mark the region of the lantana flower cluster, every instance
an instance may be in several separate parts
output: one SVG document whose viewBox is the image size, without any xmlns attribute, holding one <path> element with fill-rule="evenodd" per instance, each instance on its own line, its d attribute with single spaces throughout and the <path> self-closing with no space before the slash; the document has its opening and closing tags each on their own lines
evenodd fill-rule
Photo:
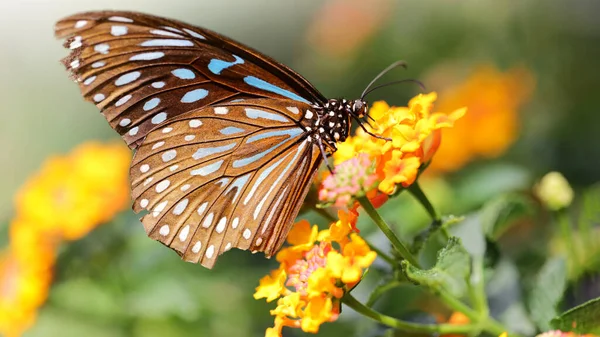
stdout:
<svg viewBox="0 0 600 337">
<path fill-rule="evenodd" d="M 416 96 L 410 100 L 407 107 L 391 107 L 383 101 L 375 102 L 369 111 L 370 125 L 365 124 L 365 128 L 370 132 L 383 138 L 374 137 L 361 128 L 357 129 L 355 135 L 349 137 L 345 142 L 338 145 L 338 149 L 333 155 L 336 166 L 350 160 L 358 161 L 349 165 L 364 165 L 364 159 L 356 159 L 366 154 L 370 163 L 374 168 L 373 172 L 376 178 L 368 177 L 368 181 L 374 180 L 378 181 L 377 187 L 379 191 L 387 195 L 393 194 L 397 186 L 408 187 L 416 180 L 420 168 L 429 163 L 441 142 L 441 129 L 450 127 L 465 114 L 467 108 L 460 108 L 448 114 L 433 112 L 433 103 L 436 98 L 436 93 L 429 93 Z M 347 202 L 348 197 L 345 189 L 338 187 L 345 183 L 339 179 L 360 183 L 360 180 L 348 178 L 343 175 L 334 175 L 325 179 L 320 197 L 321 201 L 334 201 L 339 204 Z M 353 188 L 363 190 L 366 185 Z M 336 185 L 336 190 L 330 187 Z M 390 141 L 382 138 L 392 139 Z"/>
<path fill-rule="evenodd" d="M 353 288 L 361 279 L 365 269 L 371 265 L 377 256 L 357 233 L 356 225 L 357 213 L 338 211 L 339 220 L 331 225 L 328 229 L 319 231 L 318 227 L 305 220 L 298 222 L 289 233 L 287 241 L 290 245 L 279 252 L 276 257 L 281 266 L 262 279 L 253 296 L 257 299 L 265 298 L 269 302 L 277 300 L 277 307 L 270 312 L 275 318 L 275 326 L 266 330 L 266 337 L 280 337 L 284 326 L 298 328 L 310 333 L 316 333 L 322 323 L 336 321 L 340 311 L 341 299 L 345 292 Z"/>
<path fill-rule="evenodd" d="M 46 300 L 52 278 L 57 249 L 61 241 L 80 239 L 97 226 L 112 218 L 129 204 L 129 186 L 127 173 L 130 161 L 129 149 L 122 145 L 87 143 L 78 147 L 69 155 L 50 158 L 43 166 L 41 170 L 24 185 L 17 195 L 15 218 L 10 224 L 9 234 L 10 244 L 0 255 L 0 335 L 9 336 L 18 336 L 34 322 L 37 310 Z"/>
</svg>

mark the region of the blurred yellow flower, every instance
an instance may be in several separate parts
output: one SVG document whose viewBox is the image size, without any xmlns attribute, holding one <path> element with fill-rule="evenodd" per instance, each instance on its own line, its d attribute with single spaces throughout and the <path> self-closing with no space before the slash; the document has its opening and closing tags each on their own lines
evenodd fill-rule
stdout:
<svg viewBox="0 0 600 337">
<path fill-rule="evenodd" d="M 45 230 L 50 231 L 67 240 L 75 240 L 84 236 L 97 225 L 106 221 L 113 217 L 115 213 L 126 207 L 129 197 L 128 173 L 130 160 L 130 154 L 127 148 L 119 144 L 104 145 L 97 143 L 87 143 L 76 148 L 70 155 L 51 158 L 45 163 L 40 171 L 26 183 L 17 195 L 16 204 L 16 212 L 23 215 L 32 222 L 38 223 Z"/>
<path fill-rule="evenodd" d="M 344 294 L 361 280 L 364 270 L 372 264 L 376 257 L 376 253 L 370 250 L 368 245 L 355 233 L 357 214 L 339 211 L 340 220 L 332 224 L 329 229 L 318 232 L 317 226 L 312 226 L 305 220 L 298 222 L 290 232 L 287 242 L 291 245 L 281 250 L 277 255 L 277 261 L 281 263 L 279 268 L 261 279 L 254 295 L 255 299 L 265 298 L 269 302 L 278 299 L 276 308 L 270 312 L 275 318 L 274 327 L 266 329 L 265 337 L 280 337 L 283 327 L 301 328 L 304 332 L 317 333 L 321 324 L 336 320 L 340 311 L 340 299 Z"/>
<path fill-rule="evenodd" d="M 51 282 L 57 247 L 62 240 L 73 240 L 81 238 L 98 225 L 109 220 L 128 205 L 129 201 L 128 171 L 130 156 L 128 149 L 121 145 L 107 145 L 96 143 L 89 143 L 79 146 L 70 155 L 50 158 L 43 166 L 41 170 L 22 187 L 16 198 L 16 215 L 9 228 L 10 245 L 0 259 L 0 334 L 7 336 L 19 336 L 34 322 L 37 310 L 46 300 Z"/>
<path fill-rule="evenodd" d="M 518 108 L 528 100 L 534 87 L 534 81 L 531 73 L 526 68 L 515 68 L 503 73 L 491 65 L 484 65 L 475 69 L 472 74 L 464 82 L 440 92 L 440 98 L 436 106 L 443 111 L 448 111 L 467 105 L 469 112 L 464 119 L 453 128 L 443 132 L 443 141 L 433 161 L 429 167 L 431 171 L 445 172 L 457 170 L 476 157 L 494 158 L 502 154 L 517 139 L 519 123 Z"/>
<path fill-rule="evenodd" d="M 565 177 L 560 172 L 551 172 L 546 174 L 534 188 L 534 192 L 548 209 L 555 211 L 568 207 L 571 203 L 574 197 L 574 193 Z"/>
<path fill-rule="evenodd" d="M 391 107 L 383 101 L 373 103 L 368 115 L 372 120 L 371 126 L 366 125 L 367 130 L 379 136 L 392 139 L 392 141 L 376 138 L 359 128 L 354 136 L 350 136 L 344 143 L 338 145 L 338 149 L 333 156 L 336 165 L 356 157 L 361 153 L 368 154 L 370 161 L 375 163 L 379 182 L 378 190 L 388 195 L 393 193 L 398 185 L 406 187 L 414 182 L 422 165 L 427 164 L 436 152 L 441 140 L 441 128 L 452 128 L 455 122 L 465 114 L 467 108 L 459 108 L 448 114 L 432 112 L 433 104 L 437 96 L 435 92 L 416 96 L 410 100 L 407 107 Z"/>
</svg>

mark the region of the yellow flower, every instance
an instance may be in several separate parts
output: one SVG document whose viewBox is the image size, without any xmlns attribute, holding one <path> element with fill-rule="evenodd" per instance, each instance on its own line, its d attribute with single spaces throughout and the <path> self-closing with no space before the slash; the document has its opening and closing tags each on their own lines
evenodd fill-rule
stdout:
<svg viewBox="0 0 600 337">
<path fill-rule="evenodd" d="M 9 336 L 18 336 L 34 323 L 37 310 L 46 300 L 51 282 L 57 247 L 62 240 L 73 240 L 81 238 L 98 225 L 109 220 L 119 211 L 125 208 L 129 202 L 129 192 L 128 171 L 130 156 L 128 149 L 122 145 L 105 145 L 97 143 L 88 143 L 78 147 L 69 155 L 50 158 L 36 175 L 31 178 L 20 190 L 16 198 L 16 218 L 10 223 L 9 233 L 10 243 L 8 249 L 0 261 L 0 333 Z"/>
<path fill-rule="evenodd" d="M 281 250 L 276 256 L 281 266 L 269 275 L 262 278 L 254 295 L 255 299 L 265 298 L 269 302 L 278 298 L 277 307 L 270 312 L 275 317 L 275 325 L 265 331 L 265 337 L 280 337 L 284 326 L 296 328 L 301 328 L 304 332 L 316 333 L 322 323 L 333 321 L 339 316 L 340 300 L 345 292 L 359 282 L 366 268 L 368 268 L 376 257 L 376 253 L 371 251 L 366 243 L 356 233 L 357 213 L 353 211 L 347 212 L 339 211 L 339 220 L 331 224 L 329 229 L 318 232 L 317 226 L 312 226 L 305 220 L 298 222 L 291 230 L 287 242 L 292 245 Z M 341 255 L 341 260 L 335 258 Z"/>
<path fill-rule="evenodd" d="M 376 164 L 376 172 L 379 177 L 379 191 L 391 195 L 399 184 L 406 187 L 412 184 L 415 180 L 421 167 L 430 161 L 440 144 L 441 138 L 440 129 L 453 127 L 455 121 L 461 118 L 466 112 L 466 108 L 459 108 L 449 114 L 437 113 L 432 112 L 433 104 L 437 96 L 435 92 L 416 96 L 410 100 L 407 107 L 390 107 L 384 102 L 375 102 L 368 113 L 372 121 L 372 126 L 364 125 L 371 132 L 379 136 L 392 139 L 388 141 L 373 137 L 363 130 L 359 129 L 343 143 L 338 145 L 338 150 L 334 154 L 334 164 L 339 164 L 362 153 L 368 154 L 370 160 Z"/>
<path fill-rule="evenodd" d="M 364 269 L 369 267 L 372 264 L 376 257 L 376 253 L 370 250 L 370 249 L 364 240 L 355 234 L 351 234 L 351 242 L 344 246 L 342 254 L 335 251 L 330 252 L 327 257 L 327 266 L 333 277 L 339 279 L 346 284 L 354 284 L 361 279 Z"/>
<path fill-rule="evenodd" d="M 437 107 L 443 111 L 449 111 L 465 105 L 469 108 L 469 113 L 454 128 L 443 131 L 443 141 L 436 155 L 428 169 L 439 172 L 455 171 L 476 157 L 494 158 L 502 154 L 514 142 L 518 135 L 519 120 L 518 109 L 529 99 L 534 85 L 534 81 L 530 72 L 524 68 L 514 68 L 505 72 L 500 71 L 492 65 L 482 65 L 475 69 L 471 75 L 462 82 L 441 92 Z M 436 83 L 436 78 L 427 83 Z"/>
<path fill-rule="evenodd" d="M 408 186 L 412 184 L 416 178 L 421 163 L 418 157 L 412 157 L 402 158 L 402 153 L 397 150 L 393 150 L 391 159 L 385 164 L 383 171 L 384 171 L 385 177 L 378 186 L 381 192 L 388 194 L 393 194 L 396 184 L 400 184 L 403 186 Z"/>
<path fill-rule="evenodd" d="M 43 230 L 55 233 L 65 239 L 72 240 L 81 238 L 98 225 L 110 219 L 119 211 L 123 210 L 127 206 L 129 199 L 128 169 L 130 161 L 130 155 L 128 149 L 122 145 L 105 145 L 94 143 L 89 143 L 76 148 L 70 155 L 52 158 L 45 163 L 40 172 L 24 185 L 18 193 L 16 201 L 16 212 L 22 215 L 33 223 L 37 223 Z"/>
<path fill-rule="evenodd" d="M 330 321 L 334 315 L 333 308 L 333 304 L 331 298 L 326 296 L 319 296 L 311 298 L 304 311 L 303 318 L 301 323 L 301 327 L 304 332 L 313 333 L 317 333 L 321 324 Z"/>
<path fill-rule="evenodd" d="M 280 297 L 284 293 L 285 287 L 286 273 L 283 268 L 279 268 L 279 269 L 272 271 L 270 275 L 267 275 L 260 280 L 260 284 L 256 289 L 254 296 L 255 299 L 266 298 L 266 302 L 270 302 Z"/>
</svg>

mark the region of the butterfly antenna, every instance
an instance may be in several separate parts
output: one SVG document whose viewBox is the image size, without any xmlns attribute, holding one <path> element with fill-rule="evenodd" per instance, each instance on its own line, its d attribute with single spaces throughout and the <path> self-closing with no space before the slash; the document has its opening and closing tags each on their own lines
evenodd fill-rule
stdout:
<svg viewBox="0 0 600 337">
<path fill-rule="evenodd" d="M 373 84 L 389 71 L 400 66 L 406 69 L 407 69 L 407 63 L 404 61 L 400 60 L 393 63 L 380 72 L 367 86 L 363 92 L 361 96 L 361 100 L 362 100 Z"/>
<path fill-rule="evenodd" d="M 399 80 L 390 82 L 376 86 L 371 88 L 365 92 L 363 92 L 363 98 L 370 93 L 378 89 L 389 86 L 397 84 L 406 83 L 414 83 L 418 85 L 423 91 L 427 90 L 425 86 L 421 81 L 414 79 L 406 79 L 402 80 Z"/>
</svg>

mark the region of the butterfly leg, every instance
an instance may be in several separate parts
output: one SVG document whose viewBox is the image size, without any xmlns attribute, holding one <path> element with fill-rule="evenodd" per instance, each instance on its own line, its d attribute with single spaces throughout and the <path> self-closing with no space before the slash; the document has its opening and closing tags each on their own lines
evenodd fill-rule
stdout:
<svg viewBox="0 0 600 337">
<path fill-rule="evenodd" d="M 317 140 L 321 154 L 325 163 L 326 163 L 327 167 L 331 174 L 333 174 L 334 173 L 333 168 L 329 162 L 328 160 L 327 153 L 324 148 L 323 145 L 321 138 L 318 138 Z"/>
</svg>

